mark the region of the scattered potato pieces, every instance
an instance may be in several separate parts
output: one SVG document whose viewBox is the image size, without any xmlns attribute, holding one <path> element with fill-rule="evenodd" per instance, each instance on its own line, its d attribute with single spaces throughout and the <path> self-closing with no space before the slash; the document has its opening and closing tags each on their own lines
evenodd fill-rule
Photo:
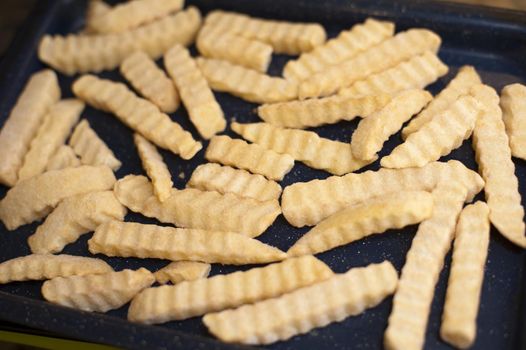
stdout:
<svg viewBox="0 0 526 350">
<path fill-rule="evenodd" d="M 9 186 L 14 186 L 18 178 L 18 173 L 23 164 L 24 158 L 32 140 L 36 134 L 50 108 L 60 99 L 61 92 L 55 72 L 46 69 L 33 74 L 29 79 L 11 111 L 0 132 L 0 183 Z"/>
<path fill-rule="evenodd" d="M 193 229 L 185 229 L 116 221 L 109 221 L 98 226 L 92 238 L 88 241 L 89 251 L 93 254 L 100 253 L 109 256 L 165 259 L 175 261 L 198 261 L 210 263 L 216 263 L 238 265 L 268 263 L 285 259 L 287 255 L 278 249 L 265 244 L 257 240 L 236 233 L 216 231 L 209 231 Z"/>
<path fill-rule="evenodd" d="M 446 88 L 441 91 L 417 117 L 413 118 L 409 124 L 402 130 L 402 136 L 404 140 L 412 133 L 418 130 L 433 118 L 447 109 L 452 104 L 463 95 L 468 94 L 473 85 L 482 83 L 480 77 L 473 66 L 462 66 L 459 70 L 455 78 L 450 81 Z"/>
<path fill-rule="evenodd" d="M 347 317 L 360 314 L 366 309 L 378 305 L 382 300 L 395 291 L 398 279 L 397 272 L 390 262 L 386 261 L 380 264 L 372 264 L 362 268 L 354 268 L 343 274 L 338 274 L 327 280 L 291 292 L 278 297 L 261 301 L 232 310 L 228 310 L 217 313 L 204 315 L 203 321 L 211 333 L 223 341 L 247 344 L 269 344 L 281 340 L 286 340 L 296 335 L 306 333 L 314 328 L 325 326 L 333 322 L 343 321 Z"/>
<path fill-rule="evenodd" d="M 432 162 L 421 168 L 410 168 L 397 170 L 381 168 L 377 171 L 369 171 L 358 174 L 348 174 L 341 177 L 333 176 L 323 180 L 315 180 L 303 183 L 299 182 L 289 186 L 284 189 L 281 202 L 284 216 L 290 224 L 296 227 L 301 227 L 307 225 L 314 225 L 333 214 L 350 206 L 364 201 L 373 197 L 382 196 L 388 193 L 411 190 L 420 191 L 432 191 L 439 181 L 459 182 L 468 189 L 468 199 L 471 200 L 484 187 L 484 180 L 475 172 L 470 170 L 457 160 L 451 160 L 446 163 L 442 162 Z"/>
<path fill-rule="evenodd" d="M 407 256 L 393 301 L 393 305 L 384 337 L 384 347 L 388 350 L 414 350 L 423 349 L 429 314 L 436 284 L 443 265 L 444 258 L 449 250 L 454 236 L 456 223 L 467 195 L 467 191 L 461 184 L 453 182 L 440 182 L 433 192 L 434 205 L 432 216 L 420 224 Z"/>
<path fill-rule="evenodd" d="M 117 182 L 114 189 L 116 196 L 120 202 L 134 212 L 138 212 L 148 217 L 153 217 L 164 223 L 170 223 L 182 227 L 216 231 L 235 232 L 251 237 L 257 236 L 264 232 L 274 221 L 281 212 L 277 199 L 263 202 L 249 198 L 242 198 L 230 193 L 223 194 L 213 191 L 202 191 L 194 189 L 177 190 L 173 189 L 170 197 L 161 203 L 154 194 L 152 185 L 145 176 L 129 175 Z"/>
<path fill-rule="evenodd" d="M 460 98 L 447 109 L 436 116 L 423 126 L 417 131 L 409 135 L 405 142 L 399 145 L 393 150 L 391 154 L 381 159 L 380 163 L 382 167 L 394 168 L 421 167 L 430 162 L 438 160 L 439 158 L 448 154 L 453 150 L 461 146 L 464 140 L 468 139 L 472 133 L 480 111 L 480 104 L 472 97 L 467 95 Z"/>
<path fill-rule="evenodd" d="M 320 253 L 355 241 L 376 233 L 382 233 L 390 229 L 398 229 L 409 225 L 416 224 L 430 217 L 433 209 L 433 198 L 429 192 L 419 191 L 408 191 L 406 192 L 396 192 L 379 197 L 373 198 L 342 210 L 325 219 L 300 238 L 286 253 L 290 256 L 294 256 Z"/>
<path fill-rule="evenodd" d="M 60 252 L 67 244 L 75 242 L 81 235 L 94 230 L 101 224 L 110 220 L 123 220 L 127 210 L 117 200 L 113 191 L 100 191 L 68 197 L 61 201 L 58 205 L 38 228 L 34 234 L 28 238 L 28 243 L 32 252 L 37 254 L 54 253 Z"/>
<path fill-rule="evenodd" d="M 441 338 L 457 348 L 466 349 L 472 345 L 476 336 L 476 320 L 478 312 L 482 285 L 484 274 L 484 267 L 488 251 L 490 229 L 489 216 L 489 209 L 485 202 L 478 202 L 465 208 L 461 213 L 457 224 L 452 262 L 449 278 L 440 332 Z"/>
<path fill-rule="evenodd" d="M 23 181 L 18 182 L 17 185 L 9 190 L 6 195 L 0 202 L 0 218 L 8 230 L 14 230 L 20 226 L 27 224 L 44 217 L 64 198 L 79 194 L 107 190 L 112 188 L 116 180 L 112 171 L 107 167 L 80 166 L 75 168 L 68 168 L 60 170 L 50 171 Z"/>
<path fill-rule="evenodd" d="M 116 68 L 131 54 L 136 51 L 143 51 L 156 60 L 167 50 L 175 44 L 189 45 L 194 39 L 201 24 L 201 15 L 197 8 L 190 6 L 185 10 L 173 15 L 163 18 L 129 31 L 115 34 L 81 35 L 70 34 L 66 36 L 54 35 L 46 35 L 42 38 L 38 50 L 38 56 L 40 60 L 66 75 L 73 75 L 77 73 L 97 72 Z"/>
<path fill-rule="evenodd" d="M 44 119 L 35 136 L 31 142 L 30 147 L 24 158 L 24 162 L 19 171 L 18 177 L 18 181 L 24 180 L 34 176 L 42 174 L 45 170 L 48 162 L 51 157 L 59 147 L 65 142 L 73 127 L 77 122 L 85 106 L 83 102 L 75 99 L 67 99 L 59 102 L 52 107 L 47 115 Z"/>
<path fill-rule="evenodd" d="M 229 138 L 231 137 L 225 135 L 212 138 L 205 154 L 205 158 L 210 161 L 232 166 L 240 169 L 244 169 L 256 174 L 260 174 L 271 180 L 281 181 L 294 165 L 294 158 L 287 154 L 280 154 L 272 150 L 267 149 L 257 144 L 249 144 L 242 140 Z"/>
<path fill-rule="evenodd" d="M 101 274 L 80 276 L 61 277 L 57 277 L 45 282 L 42 287 L 42 294 L 45 299 L 53 303 L 68 307 L 86 311 L 99 312 L 106 312 L 110 310 L 119 308 L 131 300 L 137 293 L 153 284 L 155 279 L 152 273 L 143 267 L 135 271 L 127 269 L 119 272 L 109 272 Z"/>
<path fill-rule="evenodd" d="M 340 32 L 338 36 L 315 48 L 312 51 L 301 54 L 297 60 L 289 60 L 285 66 L 283 72 L 283 76 L 288 80 L 298 82 L 305 80 L 310 76 L 331 66 L 339 64 L 346 60 L 350 59 L 372 47 L 393 36 L 395 27 L 394 22 L 382 21 L 369 18 L 363 23 L 357 24 L 349 30 Z"/>
<path fill-rule="evenodd" d="M 400 130 L 405 122 L 427 105 L 428 102 L 432 100 L 432 95 L 428 92 L 424 90 L 413 89 L 404 91 L 395 96 L 384 108 L 377 112 L 360 121 L 359 125 L 352 135 L 351 147 L 353 156 L 359 159 L 364 160 L 377 159 L 377 154 L 382 148 L 384 143 L 391 136 Z"/>
<path fill-rule="evenodd" d="M 120 66 L 120 72 L 142 96 L 154 103 L 163 113 L 172 113 L 176 111 L 179 105 L 179 96 L 172 81 L 166 75 L 147 54 L 141 51 L 136 51 L 125 59 Z"/>
<path fill-rule="evenodd" d="M 119 169 L 122 164 L 115 156 L 113 152 L 91 127 L 89 123 L 86 119 L 83 119 L 75 128 L 73 133 L 69 141 L 69 144 L 74 151 L 80 158 L 81 163 L 87 165 L 100 166 L 105 165 L 115 171 Z"/>
<path fill-rule="evenodd" d="M 74 151 L 70 146 L 66 145 L 61 145 L 51 157 L 48 162 L 46 167 L 46 171 L 59 170 L 70 167 L 76 167 L 82 165 L 79 159 L 76 155 Z"/>
<path fill-rule="evenodd" d="M 207 278 L 211 269 L 211 264 L 192 261 L 178 261 L 171 263 L 154 273 L 157 282 L 161 284 L 165 284 L 169 282 L 176 284 L 185 281 L 193 281 L 198 279 Z"/>
<path fill-rule="evenodd" d="M 291 156 L 296 160 L 301 161 L 313 168 L 325 170 L 333 174 L 342 175 L 359 169 L 375 161 L 377 157 L 373 157 L 365 161 L 353 157 L 350 144 L 319 137 L 315 132 L 293 129 L 287 129 L 278 127 L 271 124 L 263 123 L 240 124 L 235 122 L 231 124 L 232 130 L 248 140 L 273 151 L 283 154 L 287 154 Z"/>
<path fill-rule="evenodd" d="M 244 271 L 239 271 L 224 275 L 216 275 L 210 278 L 182 282 L 172 286 L 164 286 L 146 289 L 135 297 L 132 301 L 127 316 L 130 321 L 149 324 L 162 323 L 173 320 L 181 320 L 211 312 L 218 311 L 278 296 L 309 285 L 328 279 L 334 275 L 330 268 L 324 263 L 313 256 L 303 256 L 303 257 L 287 259 L 282 262 Z"/>
<path fill-rule="evenodd" d="M 280 197 L 282 190 L 281 185 L 258 174 L 252 174 L 244 170 L 237 169 L 213 163 L 207 163 L 198 166 L 192 174 L 191 178 L 187 181 L 187 186 L 205 191 L 216 191 L 223 194 L 228 193 L 232 193 L 242 197 L 253 198 L 261 201 L 276 200 Z"/>
<path fill-rule="evenodd" d="M 477 121 L 473 135 L 473 145 L 480 172 L 485 181 L 484 191 L 487 203 L 490 209 L 490 220 L 503 236 L 520 247 L 526 248 L 526 242 L 524 218 L 525 213 L 521 201 L 521 195 L 519 191 L 518 180 L 515 174 L 515 167 L 511 157 L 511 151 L 502 116 L 502 112 L 499 106 L 499 97 L 494 89 L 486 85 L 477 85 L 472 88 L 471 93 L 479 102 L 483 108 L 482 112 Z"/>
<path fill-rule="evenodd" d="M 513 156 L 526 160 L 526 87 L 525 85 L 517 84 L 512 84 L 503 88 L 501 95 L 500 104 L 503 114 L 503 120 L 505 124 L 511 150 Z"/>
<path fill-rule="evenodd" d="M 113 113 L 123 123 L 160 147 L 167 149 L 179 155 L 184 159 L 191 159 L 202 147 L 201 143 L 193 139 L 192 135 L 178 124 L 172 121 L 170 117 L 159 110 L 157 106 L 148 101 L 137 96 L 123 84 L 99 78 L 92 75 L 84 75 L 75 81 L 72 87 L 74 94 L 94 107 Z"/>
<path fill-rule="evenodd" d="M 67 255 L 33 254 L 5 261 L 0 264 L 0 284 L 3 284 L 16 281 L 41 280 L 49 279 L 61 276 L 81 275 L 92 274 L 105 273 L 113 271 L 107 263 L 100 259 Z"/>
</svg>

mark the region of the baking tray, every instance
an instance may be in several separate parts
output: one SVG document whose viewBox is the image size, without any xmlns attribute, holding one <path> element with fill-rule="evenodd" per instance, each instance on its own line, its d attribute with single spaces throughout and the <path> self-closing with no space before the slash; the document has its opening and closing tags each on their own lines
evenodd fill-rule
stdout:
<svg viewBox="0 0 526 350">
<path fill-rule="evenodd" d="M 499 89 L 512 82 L 526 82 L 526 13 L 430 1 L 344 1 L 198 0 L 189 2 L 205 13 L 214 8 L 233 10 L 267 18 L 322 22 L 331 37 L 370 16 L 396 21 L 397 30 L 420 26 L 429 28 L 440 34 L 444 42 L 439 56 L 451 67 L 450 73 L 428 88 L 434 93 L 442 89 L 462 64 L 475 64 L 484 81 Z M 41 282 L 22 282 L 0 286 L 0 320 L 57 336 L 138 349 L 171 348 L 235 348 L 212 339 L 198 318 L 155 326 L 136 325 L 125 321 L 127 306 L 103 315 L 77 311 L 43 302 L 40 293 Z M 474 349 L 526 348 L 525 333 L 525 252 L 508 243 L 492 228 L 491 239 L 478 321 L 478 334 Z M 49 1 L 38 2 L 32 15 L 0 65 L 0 123 L 4 121 L 30 74 L 44 67 L 35 56 L 39 38 L 45 33 L 68 33 L 81 28 L 85 12 L 85 1 Z M 383 334 L 391 307 L 391 297 L 361 315 L 267 347 L 273 349 L 367 348 L 374 349 L 382 347 Z M 318 256 L 337 272 L 387 259 L 400 271 L 417 227 L 408 228 L 370 237 Z M 118 178 L 128 174 L 143 174 L 130 130 L 108 114 L 87 107 L 83 114 L 124 164 L 117 174 Z M 438 333 L 450 262 L 448 254 L 434 297 L 426 339 L 426 349 L 445 349 L 450 347 L 439 339 Z M 25 240 L 38 226 L 38 222 L 8 233 L 0 224 L 0 261 L 30 253 Z M 260 239 L 285 250 L 307 230 L 291 227 L 281 215 L 275 223 Z M 195 166 L 204 162 L 202 149 L 190 162 L 168 152 L 161 152 L 171 171 L 175 186 L 182 189 Z M 255 105 L 222 93 L 215 93 L 228 118 L 244 122 L 258 121 L 254 111 Z M 359 120 L 316 128 L 321 136 L 348 142 Z M 166 265 L 166 261 L 101 257 L 116 269 L 145 267 L 154 270 Z M 328 173 L 313 170 L 298 162 L 281 184 L 285 186 L 295 182 L 327 177 Z M 472 169 L 476 169 L 471 142 L 467 142 L 444 159 L 458 159 Z M 90 235 L 85 235 L 75 244 L 67 246 L 64 253 L 88 256 L 86 243 Z M 526 162 L 515 159 L 521 194 L 526 198 Z M 196 130 L 189 122 L 185 111 L 182 107 L 172 118 L 197 137 Z M 269 71 L 273 75 L 279 75 L 288 56 L 275 56 Z M 64 97 L 72 96 L 70 86 L 74 78 L 61 76 L 60 81 Z M 398 133 L 388 141 L 380 155 L 387 155 L 401 140 Z M 131 212 L 125 220 L 151 223 L 156 222 Z M 226 273 L 236 270 L 229 266 L 213 265 L 212 274 Z M 116 71 L 102 73 L 105 78 L 122 80 Z M 378 162 L 362 170 L 378 169 Z M 6 189 L 0 188 L 0 196 L 5 195 Z"/>
</svg>

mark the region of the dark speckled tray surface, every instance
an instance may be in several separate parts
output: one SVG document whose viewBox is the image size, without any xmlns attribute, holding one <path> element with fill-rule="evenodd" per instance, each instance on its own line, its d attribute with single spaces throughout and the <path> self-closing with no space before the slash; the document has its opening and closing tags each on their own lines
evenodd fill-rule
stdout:
<svg viewBox="0 0 526 350">
<path fill-rule="evenodd" d="M 477 68 L 485 82 L 500 90 L 506 84 L 526 81 L 526 13 L 481 8 L 428 1 L 376 1 L 374 5 L 367 1 L 306 1 L 197 0 L 187 2 L 197 5 L 203 13 L 215 8 L 238 11 L 261 17 L 302 21 L 315 21 L 323 24 L 331 37 L 370 16 L 396 21 L 398 31 L 411 27 L 427 27 L 439 33 L 444 41 L 439 55 L 451 68 L 448 75 L 428 88 L 434 94 L 441 90 L 454 75 L 461 65 L 470 64 Z M 43 302 L 40 293 L 41 282 L 23 282 L 0 286 L 0 320 L 66 337 L 130 348 L 152 349 L 157 348 L 235 348 L 212 339 L 198 318 L 155 326 L 136 325 L 125 321 L 127 306 L 104 315 L 81 312 Z M 478 334 L 474 349 L 492 349 L 525 348 L 525 253 L 507 242 L 493 228 L 478 320 Z M 38 40 L 45 33 L 66 33 L 78 30 L 83 23 L 85 2 L 77 0 L 63 1 L 42 0 L 0 65 L 0 125 L 5 120 L 30 74 L 44 67 L 35 56 Z M 391 307 L 391 297 L 360 315 L 268 347 L 272 349 L 377 349 L 382 347 L 383 334 Z M 389 231 L 319 255 L 334 271 L 343 272 L 350 268 L 389 259 L 400 272 L 417 226 Z M 143 174 L 130 130 L 110 115 L 87 107 L 83 115 L 123 163 L 116 177 L 128 174 Z M 426 349 L 446 349 L 451 347 L 439 340 L 438 333 L 450 262 L 448 254 L 434 297 L 426 339 Z M 39 223 L 33 223 L 10 233 L 0 224 L 0 261 L 31 253 L 25 241 Z M 281 215 L 272 226 L 260 239 L 285 250 L 307 230 L 291 227 Z M 182 188 L 196 166 L 204 162 L 204 149 L 188 162 L 171 153 L 162 151 L 177 188 Z M 224 93 L 215 93 L 229 121 L 233 118 L 241 122 L 258 122 L 253 105 Z M 358 120 L 315 128 L 321 136 L 342 141 L 349 141 Z M 166 261 L 101 257 L 116 269 L 145 267 L 153 271 L 166 265 Z M 281 183 L 284 187 L 295 182 L 328 177 L 327 173 L 311 169 L 298 162 Z M 458 159 L 472 169 L 477 169 L 470 141 L 443 159 Z M 63 253 L 88 256 L 87 245 L 90 233 L 66 248 Z M 516 172 L 519 178 L 521 192 L 526 199 L 526 163 L 515 158 Z M 183 107 L 171 117 L 197 137 L 196 130 L 190 123 Z M 279 75 L 288 56 L 274 56 L 269 74 Z M 74 78 L 59 75 L 64 97 L 72 97 L 70 86 Z M 380 155 L 387 155 L 401 140 L 399 133 L 388 140 Z M 213 265 L 212 274 L 226 273 L 236 270 L 229 266 Z M 156 222 L 131 212 L 125 220 L 152 223 Z M 101 73 L 104 78 L 123 80 L 116 71 Z M 362 170 L 378 169 L 378 161 Z M 4 196 L 7 188 L 0 188 L 0 197 Z M 229 129 L 226 134 L 234 135 Z"/>
</svg>

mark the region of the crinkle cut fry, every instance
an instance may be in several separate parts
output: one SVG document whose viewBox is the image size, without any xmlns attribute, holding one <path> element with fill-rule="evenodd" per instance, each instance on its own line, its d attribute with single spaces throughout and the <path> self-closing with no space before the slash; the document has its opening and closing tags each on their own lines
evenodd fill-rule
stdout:
<svg viewBox="0 0 526 350">
<path fill-rule="evenodd" d="M 512 154 L 515 157 L 521 158 L 526 160 L 526 136 L 524 132 L 526 129 L 526 86 L 521 84 L 511 84 L 503 88 L 501 92 L 500 104 L 503 114 L 503 119 L 509 139 L 510 146 Z"/>
<path fill-rule="evenodd" d="M 211 264 L 192 261 L 180 261 L 178 262 L 171 262 L 166 266 L 158 270 L 154 274 L 157 282 L 161 284 L 165 284 L 169 282 L 176 284 L 185 281 L 191 281 L 203 278 L 207 278 L 211 269 Z"/>
<path fill-rule="evenodd" d="M 71 147 L 67 145 L 61 145 L 57 150 L 52 156 L 49 160 L 46 167 L 46 171 L 55 170 L 59 170 L 70 167 L 76 167 L 81 165 L 80 161 Z"/>
</svg>

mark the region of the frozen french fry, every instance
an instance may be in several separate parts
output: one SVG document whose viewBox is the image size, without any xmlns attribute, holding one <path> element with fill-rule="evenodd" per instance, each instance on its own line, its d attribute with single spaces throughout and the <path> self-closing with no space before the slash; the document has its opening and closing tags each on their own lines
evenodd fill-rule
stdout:
<svg viewBox="0 0 526 350">
<path fill-rule="evenodd" d="M 130 301 L 137 293 L 153 284 L 155 279 L 152 273 L 143 267 L 135 271 L 127 269 L 117 272 L 109 272 L 100 274 L 81 276 L 57 277 L 45 282 L 42 287 L 42 295 L 46 300 L 56 304 L 85 311 L 106 312 L 110 310 L 119 308 Z"/>
<path fill-rule="evenodd" d="M 484 192 L 490 211 L 490 221 L 499 231 L 502 235 L 515 244 L 526 249 L 526 242 L 524 218 L 524 209 L 521 203 L 521 196 L 518 185 L 518 180 L 515 174 L 515 166 L 511 157 L 511 151 L 502 116 L 502 112 L 499 106 L 499 97 L 494 89 L 486 85 L 476 85 L 472 87 L 471 93 L 479 102 L 482 106 L 482 112 L 477 120 L 473 136 L 473 145 L 480 173 L 485 181 Z"/>
<path fill-rule="evenodd" d="M 75 168 L 68 168 L 60 170 L 49 171 L 40 175 L 19 182 L 7 192 L 6 196 L 0 201 L 0 218 L 8 230 L 13 230 L 23 225 L 45 217 L 63 199 L 78 194 L 107 190 L 112 188 L 116 180 L 112 171 L 107 167 L 80 166 Z"/>
<path fill-rule="evenodd" d="M 85 33 L 90 34 L 96 33 L 96 28 L 94 24 L 96 23 L 98 17 L 104 16 L 106 14 L 111 10 L 111 6 L 104 1 L 98 0 L 89 0 L 86 12 L 85 26 L 84 31 Z"/>
<path fill-rule="evenodd" d="M 112 268 L 107 263 L 100 259 L 77 256 L 66 255 L 38 254 L 34 254 L 12 259 L 0 263 L 0 284 L 3 284 L 15 281 L 42 280 L 54 278 L 60 276 L 95 274 L 111 272 Z"/>
<path fill-rule="evenodd" d="M 364 161 L 353 157 L 350 144 L 319 137 L 315 132 L 293 129 L 288 129 L 275 126 L 271 124 L 263 123 L 240 124 L 235 122 L 231 124 L 232 130 L 248 140 L 278 153 L 291 155 L 295 160 L 303 162 L 313 168 L 325 170 L 333 174 L 342 175 L 359 169 L 375 161 L 377 157 L 373 157 Z"/>
<path fill-rule="evenodd" d="M 152 103 L 137 96 L 123 84 L 99 78 L 92 75 L 84 75 L 75 81 L 72 87 L 74 94 L 92 106 L 112 113 L 123 123 L 160 147 L 167 149 L 179 155 L 184 159 L 191 159 L 202 147 L 201 143 L 194 140 L 191 134 L 171 119 L 168 115 L 163 113 Z"/>
<path fill-rule="evenodd" d="M 413 89 L 404 91 L 395 96 L 384 108 L 377 112 L 360 121 L 359 125 L 352 135 L 351 147 L 353 156 L 358 159 L 367 160 L 377 158 L 377 154 L 382 148 L 384 143 L 391 136 L 400 130 L 403 124 L 420 111 L 432 99 L 432 95 L 428 92 L 424 90 Z"/>
<path fill-rule="evenodd" d="M 447 87 L 440 92 L 418 116 L 412 119 L 410 123 L 402 130 L 402 137 L 405 139 L 412 133 L 418 130 L 435 116 L 439 114 L 445 110 L 463 95 L 468 94 L 472 86 L 476 84 L 481 84 L 481 79 L 473 66 L 462 66 L 459 70 L 455 78 L 451 80 Z"/>
<path fill-rule="evenodd" d="M 467 95 L 460 98 L 448 108 L 433 118 L 426 124 L 422 126 L 419 130 L 409 135 L 405 142 L 395 148 L 391 154 L 381 159 L 380 163 L 382 167 L 393 168 L 421 167 L 430 162 L 438 160 L 439 158 L 448 154 L 453 150 L 461 146 L 464 140 L 470 137 L 473 131 L 477 119 L 480 112 L 480 104 L 472 97 Z"/>
<path fill-rule="evenodd" d="M 373 234 L 382 233 L 390 229 L 397 229 L 422 222 L 430 217 L 433 209 L 433 197 L 429 192 L 419 191 L 406 191 L 404 192 L 396 192 L 379 197 L 373 198 L 342 210 L 330 216 L 318 224 L 299 239 L 286 253 L 290 256 L 294 256 L 320 253 L 358 240 Z"/>
<path fill-rule="evenodd" d="M 165 284 L 169 282 L 176 284 L 185 281 L 191 281 L 203 278 L 207 278 L 211 269 L 211 265 L 207 263 L 192 261 L 178 261 L 176 262 L 172 262 L 163 268 L 154 273 L 157 282 L 161 284 Z"/>
<path fill-rule="evenodd" d="M 503 88 L 501 94 L 500 104 L 503 114 L 503 119 L 506 129 L 512 154 L 515 157 L 521 158 L 526 160 L 526 87 L 525 85 L 517 84 L 511 84 Z"/>
<path fill-rule="evenodd" d="M 176 44 L 189 45 L 194 39 L 201 24 L 201 16 L 196 7 L 188 7 L 187 9 L 176 14 L 163 18 L 129 31 L 113 34 L 81 35 L 70 34 L 66 36 L 56 35 L 45 35 L 40 42 L 38 50 L 38 56 L 40 60 L 65 74 L 70 75 L 78 73 L 97 72 L 116 68 L 131 54 L 136 51 L 143 51 L 155 60 L 171 47 Z"/>
<path fill-rule="evenodd" d="M 28 243 L 32 252 L 37 254 L 54 253 L 60 252 L 67 244 L 75 242 L 81 235 L 94 230 L 103 223 L 110 220 L 123 220 L 126 213 L 126 208 L 121 205 L 117 200 L 112 191 L 100 191 L 68 197 L 59 203 L 59 204 L 46 219 L 37 229 L 35 233 L 28 238 Z"/>
<path fill-rule="evenodd" d="M 327 265 L 313 256 L 303 256 L 303 257 L 287 259 L 282 262 L 244 271 L 239 271 L 224 275 L 218 275 L 208 278 L 182 282 L 172 286 L 164 286 L 146 289 L 132 300 L 127 316 L 130 321 L 149 324 L 162 323 L 172 320 L 181 320 L 211 312 L 218 311 L 278 296 L 332 277 L 333 273 Z"/>
<path fill-rule="evenodd" d="M 75 128 L 69 140 L 69 144 L 74 151 L 80 158 L 81 163 L 87 165 L 100 166 L 104 165 L 109 167 L 115 171 L 120 168 L 122 164 L 115 156 L 113 152 L 106 144 L 96 133 L 90 126 L 89 122 L 84 118 Z"/>
<path fill-rule="evenodd" d="M 337 96 L 333 96 L 325 98 L 316 98 L 299 101 L 297 100 L 286 102 L 271 104 L 265 104 L 257 108 L 258 116 L 268 123 L 283 127 L 300 128 L 300 129 L 336 123 L 342 120 L 350 121 L 359 116 L 366 117 L 383 108 L 392 98 L 389 94 L 374 95 L 356 98 L 348 98 Z"/>
<path fill-rule="evenodd" d="M 362 268 L 354 268 L 343 274 L 338 274 L 327 280 L 299 289 L 278 297 L 261 301 L 234 309 L 205 315 L 203 321 L 211 333 L 223 341 L 247 344 L 269 344 L 281 340 L 286 340 L 296 335 L 306 333 L 315 328 L 325 326 L 331 323 L 341 321 L 350 316 L 358 315 L 367 309 L 378 305 L 382 300 L 395 291 L 398 279 L 397 272 L 390 262 L 386 261 L 380 264 L 372 264 Z"/>
<path fill-rule="evenodd" d="M 194 189 L 177 190 L 173 188 L 171 196 L 161 203 L 154 194 L 152 184 L 143 176 L 129 175 L 117 182 L 114 189 L 116 196 L 120 202 L 134 212 L 138 212 L 146 216 L 155 218 L 162 222 L 169 223 L 182 227 L 216 231 L 222 231 L 239 233 L 251 237 L 257 236 L 264 232 L 281 212 L 278 201 L 272 200 L 262 202 L 251 198 L 242 198 L 230 193 L 223 194 L 213 191 L 202 191 Z"/>
<path fill-rule="evenodd" d="M 25 155 L 23 164 L 18 173 L 18 181 L 24 180 L 34 176 L 42 174 L 46 169 L 47 163 L 58 148 L 65 142 L 73 127 L 77 122 L 85 106 L 83 102 L 75 99 L 67 99 L 59 102 L 52 107 L 47 115 L 44 119 L 35 136 L 31 142 L 29 150 Z"/>
<path fill-rule="evenodd" d="M 30 144 L 46 115 L 50 109 L 60 98 L 61 93 L 56 74 L 51 70 L 42 70 L 32 75 L 29 79 L 11 111 L 0 132 L 0 183 L 10 186 L 14 186 L 18 178 L 18 173 L 23 164 L 24 158 L 29 148 Z"/>
<path fill-rule="evenodd" d="M 467 195 L 466 188 L 459 183 L 451 182 L 441 182 L 433 191 L 434 206 L 432 216 L 421 223 L 408 252 L 393 301 L 393 305 L 384 337 L 384 347 L 388 350 L 414 350 L 423 349 L 430 308 L 437 281 L 443 266 L 444 258 L 449 250 L 454 236 L 457 219 Z"/>
<path fill-rule="evenodd" d="M 120 66 L 120 72 L 142 96 L 154 103 L 163 113 L 172 113 L 176 111 L 179 105 L 179 96 L 172 81 L 166 75 L 147 54 L 141 51 L 136 51 L 125 59 Z"/>
<path fill-rule="evenodd" d="M 55 170 L 59 170 L 70 167 L 76 167 L 81 165 L 80 161 L 77 157 L 74 151 L 70 146 L 66 145 L 61 145 L 51 157 L 48 162 L 46 167 L 46 171 Z"/>
<path fill-rule="evenodd" d="M 89 249 L 92 254 L 103 254 L 109 256 L 165 259 L 175 261 L 199 261 L 203 262 L 239 265 L 266 263 L 285 259 L 287 255 L 278 249 L 265 244 L 257 240 L 236 233 L 217 231 L 209 231 L 194 229 L 185 229 L 116 221 L 109 221 L 98 226 L 93 236 L 88 242 Z"/>
<path fill-rule="evenodd" d="M 284 188 L 281 202 L 284 216 L 290 224 L 296 227 L 308 226 L 314 225 L 333 214 L 352 205 L 362 202 L 373 197 L 382 196 L 392 192 L 413 190 L 420 191 L 431 191 L 441 181 L 458 182 L 468 189 L 468 199 L 472 200 L 475 195 L 483 189 L 484 181 L 476 172 L 472 171 L 456 160 L 445 162 L 432 162 L 421 168 L 393 169 L 387 169 L 383 168 L 377 171 L 369 171 L 358 174 L 348 174 L 344 176 L 333 176 L 323 180 L 314 180 L 303 183 L 299 182 Z"/>
<path fill-rule="evenodd" d="M 180 45 L 174 45 L 164 56 L 164 63 L 166 70 L 176 85 L 191 121 L 203 138 L 208 139 L 225 129 L 226 125 L 226 121 L 221 107 L 215 98 L 207 82 L 203 73 L 199 68 L 196 62 L 191 56 L 188 50 Z"/>
<path fill-rule="evenodd" d="M 394 94 L 407 89 L 422 89 L 434 82 L 441 77 L 447 74 L 448 68 L 433 52 L 427 51 L 421 55 L 415 56 L 389 69 L 369 76 L 362 80 L 358 81 L 349 87 L 342 89 L 337 93 L 341 96 L 352 97 L 358 97 L 383 93 Z"/>
<path fill-rule="evenodd" d="M 240 169 L 244 169 L 256 174 L 260 174 L 271 180 L 281 181 L 286 174 L 291 170 L 294 165 L 294 160 L 289 154 L 280 154 L 257 144 L 249 144 L 242 140 L 237 139 L 233 139 L 225 135 L 220 136 L 215 136 L 210 142 L 205 154 L 205 158 L 210 161 L 232 166 Z"/>
<path fill-rule="evenodd" d="M 263 201 L 279 199 L 282 189 L 280 185 L 274 181 L 268 180 L 263 176 L 258 174 L 252 174 L 244 170 L 237 169 L 213 163 L 208 163 L 197 166 L 187 184 L 190 187 L 205 191 L 216 191 L 223 194 L 228 193 L 232 193 L 242 197 L 252 198 Z"/>
<path fill-rule="evenodd" d="M 346 60 L 350 59 L 372 47 L 393 36 L 395 27 L 394 22 L 381 21 L 369 18 L 363 23 L 357 24 L 350 29 L 340 32 L 338 36 L 315 48 L 312 51 L 301 54 L 298 59 L 288 61 L 283 71 L 283 76 L 288 80 L 299 82 L 306 79 L 310 76 L 331 66 L 336 65 Z"/>
<path fill-rule="evenodd" d="M 144 168 L 152 182 L 154 192 L 158 199 L 162 202 L 168 198 L 171 195 L 173 184 L 169 170 L 156 148 L 143 137 L 136 133 L 134 136 L 134 141 L 136 146 Z"/>
<path fill-rule="evenodd" d="M 489 216 L 489 208 L 485 203 L 480 201 L 472 205 L 466 206 L 461 213 L 457 224 L 451 269 L 449 278 L 440 331 L 441 338 L 457 348 L 465 349 L 472 345 L 476 336 L 476 320 L 478 312 L 485 264 L 488 251 L 490 229 Z"/>
</svg>

